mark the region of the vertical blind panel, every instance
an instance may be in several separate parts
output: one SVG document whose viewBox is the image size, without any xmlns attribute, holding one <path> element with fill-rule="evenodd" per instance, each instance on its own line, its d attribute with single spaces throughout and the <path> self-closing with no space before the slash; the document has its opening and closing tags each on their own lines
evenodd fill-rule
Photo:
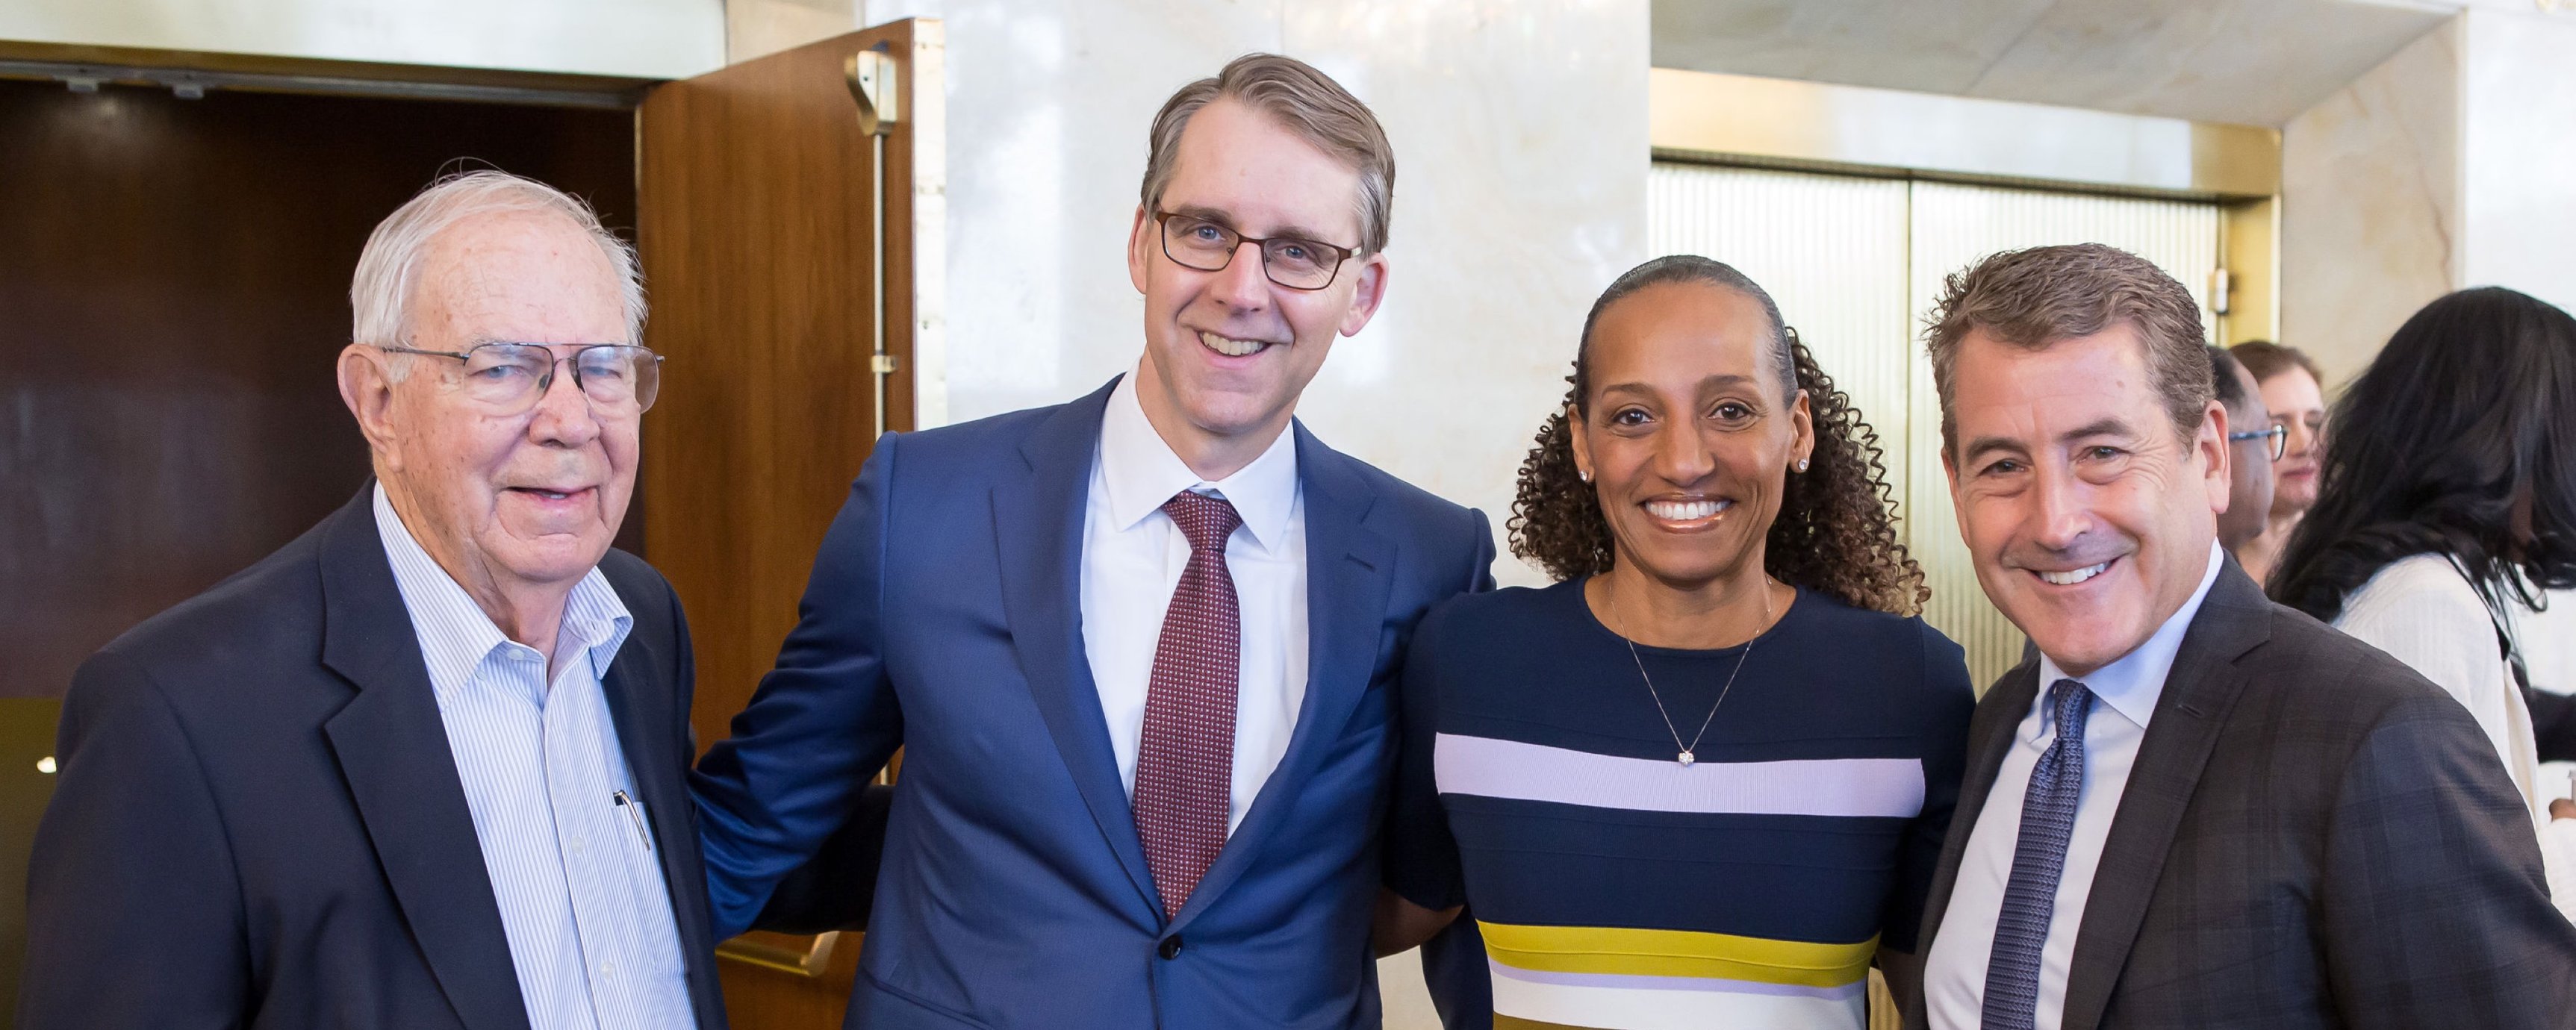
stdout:
<svg viewBox="0 0 2576 1030">
<path fill-rule="evenodd" d="M 1661 163 L 1649 170 L 1649 244 L 1656 255 L 1691 252 L 1734 265 L 1769 293 L 1822 368 L 1876 432 L 1884 455 L 1890 500 L 1903 501 L 1909 450 L 1909 394 L 1913 387 L 1907 280 L 1907 184 L 1903 181 Z"/>
<path fill-rule="evenodd" d="M 2213 323 L 2206 296 L 2211 273 L 2218 265 L 2219 214 L 2215 205 L 1918 182 L 1912 186 L 1909 310 L 1924 317 L 1938 300 L 1944 278 L 1995 252 L 2044 245 L 2095 242 L 2122 248 L 2152 261 L 2180 281 L 2201 305 L 2204 328 Z M 1981 688 L 2017 662 L 2025 638 L 1986 598 L 1958 529 L 1941 461 L 1940 414 L 1929 363 L 1918 346 L 1913 348 L 1911 473 L 1909 547 L 1925 567 L 1933 595 L 1924 617 L 1967 649 L 1972 675 Z"/>
</svg>

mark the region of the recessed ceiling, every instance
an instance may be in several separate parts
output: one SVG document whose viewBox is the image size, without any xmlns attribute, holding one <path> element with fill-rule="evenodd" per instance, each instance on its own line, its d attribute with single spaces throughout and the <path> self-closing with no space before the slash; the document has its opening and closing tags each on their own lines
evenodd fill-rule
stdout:
<svg viewBox="0 0 2576 1030">
<path fill-rule="evenodd" d="M 2260 126 L 2279 126 L 2448 19 L 2457 4 L 2311 0 L 1652 0 L 1652 59 L 1655 66 L 1931 92 Z"/>
</svg>

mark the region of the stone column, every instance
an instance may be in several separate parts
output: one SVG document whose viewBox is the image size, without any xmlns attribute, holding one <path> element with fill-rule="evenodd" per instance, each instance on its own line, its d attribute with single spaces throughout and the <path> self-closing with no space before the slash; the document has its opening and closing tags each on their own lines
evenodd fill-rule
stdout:
<svg viewBox="0 0 2576 1030">
<path fill-rule="evenodd" d="M 2576 269 L 2567 241 L 2576 238 L 2576 79 L 2564 71 L 2576 62 L 2576 16 L 2498 0 L 2468 9 L 2284 126 L 2282 336 L 2324 363 L 2330 379 L 2341 380 L 2360 370 L 2408 315 L 2443 293 L 2469 286 L 2501 284 L 2576 310 Z"/>
</svg>

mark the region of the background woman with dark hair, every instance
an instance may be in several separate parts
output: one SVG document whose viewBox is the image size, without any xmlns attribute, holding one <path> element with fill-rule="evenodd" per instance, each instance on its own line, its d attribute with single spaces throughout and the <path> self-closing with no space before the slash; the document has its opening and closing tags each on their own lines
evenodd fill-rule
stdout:
<svg viewBox="0 0 2576 1030">
<path fill-rule="evenodd" d="M 2556 904 L 2576 918 L 2576 819 L 2552 819 L 2539 776 L 2533 729 L 2509 632 L 2513 610 L 2541 604 L 2541 591 L 2576 584 L 2576 318 L 2553 306 L 2509 289 L 2483 288 L 2450 293 L 2412 316 L 2334 406 L 2330 423 L 2335 442 L 2325 461 L 2320 495 L 2289 542 L 2272 583 L 2273 596 L 2397 657 L 2460 700 L 2486 729 L 2507 769 L 2532 804 Z"/>
<path fill-rule="evenodd" d="M 1560 577 L 1558 585 L 1463 596 L 1434 610 L 1416 631 L 1403 677 L 1404 734 L 1377 946 L 1387 954 L 1421 942 L 1469 907 L 1484 941 L 1497 1023 L 1583 1027 L 1864 1025 L 1867 969 L 1875 960 L 1901 990 L 1912 984 L 1916 926 L 1957 793 L 1972 697 L 1961 649 L 1914 617 L 1928 591 L 1894 530 L 1876 436 L 1783 324 L 1770 297 L 1734 269 L 1702 257 L 1661 257 L 1625 274 L 1595 303 L 1580 343 L 1565 409 L 1547 422 L 1522 469 L 1513 525 L 1514 551 Z"/>
</svg>

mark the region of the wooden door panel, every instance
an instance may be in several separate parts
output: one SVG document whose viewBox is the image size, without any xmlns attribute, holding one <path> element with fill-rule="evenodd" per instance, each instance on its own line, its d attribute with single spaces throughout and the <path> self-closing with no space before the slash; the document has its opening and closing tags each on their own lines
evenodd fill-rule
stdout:
<svg viewBox="0 0 2576 1030">
<path fill-rule="evenodd" d="M 702 748 L 724 737 L 791 628 L 814 554 L 877 436 L 878 369 L 893 368 L 883 384 L 885 428 L 909 428 L 913 409 L 910 372 L 917 313 L 914 228 L 921 167 L 936 175 L 935 130 L 925 132 L 913 96 L 937 93 L 938 22 L 919 18 L 851 33 L 656 88 L 638 112 L 639 245 L 652 307 L 646 342 L 667 359 L 663 392 L 645 427 L 646 556 L 671 580 L 687 611 L 696 655 L 697 686 L 692 722 Z M 819 961 L 813 938 L 753 935 L 729 946 L 721 970 L 733 1025 L 778 1030 L 839 1027 L 855 969 L 859 935 L 844 934 Z M 872 49 L 890 56 L 894 118 L 883 135 L 870 135 L 849 81 L 852 56 Z"/>
</svg>

